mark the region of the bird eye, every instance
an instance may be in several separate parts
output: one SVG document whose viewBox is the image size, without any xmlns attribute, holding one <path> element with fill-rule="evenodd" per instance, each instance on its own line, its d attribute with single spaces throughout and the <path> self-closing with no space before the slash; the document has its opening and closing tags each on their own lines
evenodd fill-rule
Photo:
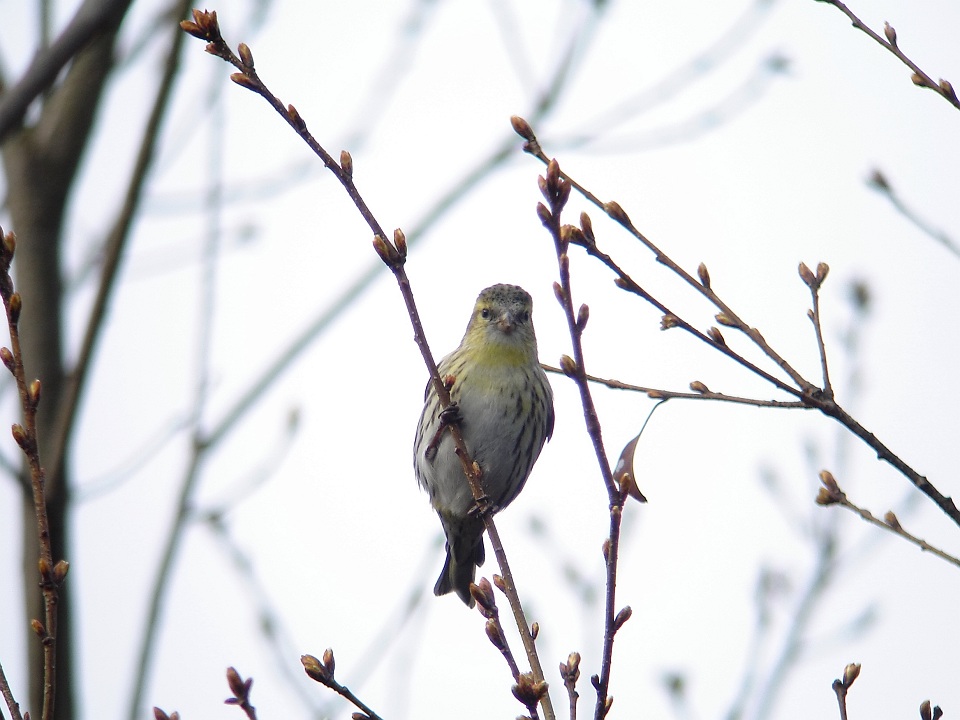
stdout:
<svg viewBox="0 0 960 720">
<path fill-rule="evenodd" d="M 520 322 L 524 322 L 524 323 L 528 321 L 530 317 L 530 315 L 529 311 L 523 311 L 519 314 L 519 318 Z"/>
<path fill-rule="evenodd" d="M 489 308 L 483 308 L 480 314 L 483 319 L 489 319 L 491 313 Z"/>
</svg>

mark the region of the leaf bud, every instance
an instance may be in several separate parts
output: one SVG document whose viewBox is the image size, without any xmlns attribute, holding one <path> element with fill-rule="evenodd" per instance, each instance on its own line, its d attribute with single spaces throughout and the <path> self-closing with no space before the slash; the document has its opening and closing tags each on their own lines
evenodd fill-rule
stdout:
<svg viewBox="0 0 960 720">
<path fill-rule="evenodd" d="M 625 227 L 631 224 L 628 216 L 621 206 L 615 201 L 610 201 L 603 204 L 603 208 L 607 215 Z"/>
<path fill-rule="evenodd" d="M 722 346 L 726 346 L 725 340 L 719 329 L 712 325 L 707 332 L 708 337 L 716 344 Z"/>
<path fill-rule="evenodd" d="M 230 79 L 238 85 L 254 92 L 259 92 L 260 89 L 256 81 L 246 74 L 241 72 L 230 74 Z"/>
<path fill-rule="evenodd" d="M 287 111 L 288 119 L 298 133 L 302 133 L 306 132 L 307 128 L 305 121 L 293 104 L 288 104 Z"/>
<path fill-rule="evenodd" d="M 340 168 L 347 177 L 352 179 L 353 175 L 353 165 L 352 156 L 347 150 L 342 150 L 340 154 Z"/>
<path fill-rule="evenodd" d="M 582 304 L 579 309 L 576 324 L 577 329 L 581 332 L 583 331 L 589 319 L 589 308 L 587 304 Z"/>
<path fill-rule="evenodd" d="M 244 66 L 250 69 L 254 69 L 254 61 L 251 50 L 247 44 L 241 42 L 238 46 L 238 54 Z"/>
<path fill-rule="evenodd" d="M 583 233 L 589 244 L 593 245 L 595 241 L 595 237 L 592 225 L 592 221 L 586 212 L 581 212 L 580 217 L 580 226 Z"/>
<path fill-rule="evenodd" d="M 323 664 L 329 677 L 333 679 L 335 671 L 335 660 L 332 648 L 326 648 L 323 653 Z"/>
<path fill-rule="evenodd" d="M 722 325 L 730 327 L 738 327 L 738 323 L 723 312 L 719 312 L 715 316 L 716 321 Z"/>
<path fill-rule="evenodd" d="M 661 321 L 661 330 L 666 330 L 680 325 L 679 319 L 674 315 L 669 313 L 662 316 Z"/>
<path fill-rule="evenodd" d="M 710 276 L 707 268 L 705 264 L 701 262 L 698 267 L 697 271 L 701 284 L 706 288 L 710 288 L 711 281 L 710 280 Z"/>
<path fill-rule="evenodd" d="M 896 47 L 897 45 L 897 36 L 896 31 L 888 22 L 884 22 L 884 34 L 887 40 L 891 46 Z"/>
<path fill-rule="evenodd" d="M 397 228 L 394 232 L 394 243 L 401 258 L 406 258 L 407 254 L 407 245 L 405 235 L 401 229 Z"/>
<path fill-rule="evenodd" d="M 11 323 L 15 325 L 18 323 L 22 307 L 22 300 L 21 295 L 17 292 L 13 292 L 10 296 L 8 302 L 8 316 Z"/>
<path fill-rule="evenodd" d="M 53 580 L 58 585 L 64 581 L 69 571 L 69 562 L 65 560 L 59 560 L 53 568 Z"/>
<path fill-rule="evenodd" d="M 620 610 L 616 616 L 613 624 L 614 632 L 618 631 L 630 618 L 632 615 L 632 609 L 630 606 L 626 606 Z"/>
<path fill-rule="evenodd" d="M 575 360 L 568 355 L 565 354 L 560 357 L 560 368 L 564 374 L 571 378 L 576 377 L 578 370 Z"/>
<path fill-rule="evenodd" d="M 701 394 L 706 394 L 710 392 L 709 388 L 705 384 L 698 380 L 690 382 L 689 386 L 692 391 Z"/>
<path fill-rule="evenodd" d="M 37 407 L 39 403 L 41 394 L 41 384 L 39 379 L 34 379 L 29 385 L 27 389 L 27 397 L 29 402 L 33 408 Z"/>
<path fill-rule="evenodd" d="M 802 280 L 807 286 L 812 288 L 815 284 L 816 280 L 814 274 L 804 262 L 800 262 L 798 268 L 798 272 Z"/>
<path fill-rule="evenodd" d="M 851 686 L 860 674 L 861 666 L 859 663 L 850 663 L 845 666 L 843 677 L 843 685 L 848 688 Z"/>
<path fill-rule="evenodd" d="M 13 372 L 15 369 L 15 361 L 12 353 L 9 348 L 5 347 L 0 347 L 0 359 L 9 371 Z"/>
<path fill-rule="evenodd" d="M 520 116 L 515 115 L 510 118 L 510 120 L 514 131 L 525 140 L 529 142 L 534 142 L 536 139 L 534 132 L 528 122 Z"/>
</svg>

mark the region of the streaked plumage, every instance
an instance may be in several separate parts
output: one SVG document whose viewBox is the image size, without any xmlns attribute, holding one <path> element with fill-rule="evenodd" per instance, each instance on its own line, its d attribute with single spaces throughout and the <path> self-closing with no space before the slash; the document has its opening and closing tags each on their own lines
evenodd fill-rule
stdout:
<svg viewBox="0 0 960 720">
<path fill-rule="evenodd" d="M 532 298 L 519 286 L 498 284 L 481 291 L 460 346 L 439 362 L 440 378 L 455 377 L 450 396 L 459 408 L 462 432 L 468 451 L 481 468 L 484 489 L 490 504 L 500 511 L 519 494 L 546 440 L 553 434 L 554 413 L 551 387 L 538 361 L 536 340 L 531 316 Z M 420 485 L 426 489 L 443 525 L 446 538 L 446 562 L 434 589 L 436 596 L 455 591 L 464 602 L 473 607 L 468 585 L 474 581 L 476 568 L 484 562 L 483 522 L 472 510 L 476 505 L 449 432 L 444 431 L 438 437 L 440 406 L 433 384 L 429 383 L 414 445 L 414 469 Z"/>
</svg>

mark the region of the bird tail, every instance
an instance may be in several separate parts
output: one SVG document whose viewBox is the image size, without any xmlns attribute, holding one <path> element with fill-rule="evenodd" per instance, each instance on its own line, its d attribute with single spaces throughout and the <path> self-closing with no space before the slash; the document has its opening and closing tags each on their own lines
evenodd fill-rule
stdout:
<svg viewBox="0 0 960 720">
<path fill-rule="evenodd" d="M 476 568 L 484 562 L 485 554 L 482 536 L 483 524 L 474 518 L 463 521 L 449 521 L 441 515 L 447 539 L 446 548 L 446 556 L 443 568 L 434 588 L 434 595 L 441 596 L 454 591 L 468 607 L 475 607 L 475 602 L 470 593 L 470 584 L 475 581 Z"/>
</svg>

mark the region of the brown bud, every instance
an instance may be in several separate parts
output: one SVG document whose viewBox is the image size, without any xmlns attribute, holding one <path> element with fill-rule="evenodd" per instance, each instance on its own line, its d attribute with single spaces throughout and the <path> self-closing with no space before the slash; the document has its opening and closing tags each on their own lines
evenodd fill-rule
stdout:
<svg viewBox="0 0 960 720">
<path fill-rule="evenodd" d="M 394 243 L 401 258 L 406 258 L 407 254 L 407 245 L 405 235 L 401 229 L 397 228 L 394 232 Z"/>
<path fill-rule="evenodd" d="M 605 561 L 608 561 L 611 548 L 611 543 L 609 538 L 605 538 L 602 544 L 602 553 Z"/>
<path fill-rule="evenodd" d="M 586 304 L 582 304 L 579 309 L 576 324 L 577 329 L 581 332 L 584 330 L 589 318 L 589 308 Z"/>
<path fill-rule="evenodd" d="M 238 697 L 245 695 L 244 681 L 233 666 L 227 668 L 226 675 L 228 686 L 233 694 Z"/>
<path fill-rule="evenodd" d="M 631 224 L 629 218 L 621 206 L 615 201 L 609 201 L 602 206 L 607 215 L 625 227 Z"/>
<path fill-rule="evenodd" d="M 552 222 L 553 216 L 549 209 L 541 202 L 538 202 L 536 210 L 538 217 L 543 225 L 548 225 Z"/>
<path fill-rule="evenodd" d="M 318 682 L 326 683 L 330 678 L 325 667 L 317 657 L 310 655 L 301 655 L 301 662 L 307 675 Z"/>
<path fill-rule="evenodd" d="M 531 639 L 535 640 L 539 634 L 540 627 L 537 621 L 531 624 L 530 635 Z"/>
<path fill-rule="evenodd" d="M 69 562 L 65 560 L 59 560 L 53 568 L 53 579 L 56 584 L 62 584 L 66 577 L 69 570 Z"/>
<path fill-rule="evenodd" d="M 42 581 L 49 582 L 51 578 L 52 569 L 48 561 L 44 557 L 40 557 L 38 561 L 38 570 Z"/>
<path fill-rule="evenodd" d="M 821 285 L 826 278 L 829 272 L 829 267 L 827 263 L 823 262 L 819 262 L 817 266 L 816 277 L 817 282 L 818 286 Z"/>
<path fill-rule="evenodd" d="M 486 621 L 485 626 L 485 631 L 488 638 L 495 648 L 496 648 L 502 652 L 505 647 L 505 641 L 498 624 L 496 620 L 491 618 Z"/>
<path fill-rule="evenodd" d="M 665 314 L 661 319 L 661 330 L 666 330 L 680 325 L 680 321 L 675 315 L 671 314 Z"/>
<path fill-rule="evenodd" d="M 589 216 L 586 212 L 581 212 L 580 217 L 580 227 L 586 239 L 591 246 L 595 241 L 595 237 L 592 226 L 592 222 Z"/>
<path fill-rule="evenodd" d="M 22 450 L 27 450 L 29 446 L 29 443 L 25 429 L 18 423 L 14 423 L 11 428 L 13 437 Z"/>
<path fill-rule="evenodd" d="M 3 250 L 4 254 L 11 257 L 14 255 L 16 248 L 16 236 L 14 232 L 10 231 L 4 233 L 2 238 Z"/>
<path fill-rule="evenodd" d="M 510 120 L 514 131 L 525 140 L 529 142 L 533 142 L 537 140 L 534 133 L 528 122 L 520 116 L 513 115 Z"/>
<path fill-rule="evenodd" d="M 481 613 L 486 617 L 493 617 L 497 611 L 495 598 L 491 584 L 485 577 L 481 577 L 479 583 L 470 583 L 470 593 L 476 602 Z"/>
<path fill-rule="evenodd" d="M 665 396 L 663 392 L 656 390 L 650 390 L 647 392 L 647 396 L 652 399 L 663 399 Z"/>
<path fill-rule="evenodd" d="M 710 288 L 710 276 L 707 268 L 705 264 L 701 262 L 698 267 L 697 271 L 701 284 L 706 288 Z"/>
<path fill-rule="evenodd" d="M 613 702 L 613 696 L 608 695 L 604 703 L 604 715 L 608 714 L 612 706 Z"/>
<path fill-rule="evenodd" d="M 332 648 L 328 648 L 324 650 L 322 658 L 323 664 L 327 672 L 329 677 L 333 677 L 335 673 L 335 660 Z"/>
<path fill-rule="evenodd" d="M 895 47 L 897 46 L 897 36 L 896 31 L 888 22 L 884 22 L 884 34 L 887 40 L 890 44 Z"/>
<path fill-rule="evenodd" d="M 2 234 L 2 248 L 5 255 L 12 258 L 16 249 L 16 237 L 15 232 L 9 231 Z"/>
<path fill-rule="evenodd" d="M 932 720 L 932 713 L 931 704 L 929 700 L 924 700 L 921 704 L 919 709 L 921 720 Z"/>
<path fill-rule="evenodd" d="M 161 709 L 155 706 L 153 709 L 154 720 L 171 720 L 171 716 L 169 716 Z M 181 24 L 182 27 L 187 21 L 183 21 Z"/>
<path fill-rule="evenodd" d="M 306 132 L 307 128 L 305 121 L 299 113 L 297 109 L 292 104 L 288 104 L 287 109 L 288 118 L 291 123 L 297 132 L 300 133 Z"/>
<path fill-rule="evenodd" d="M 571 378 L 576 377 L 578 370 L 576 362 L 569 355 L 563 354 L 560 359 L 560 368 L 564 374 Z"/>
<path fill-rule="evenodd" d="M 619 611 L 615 618 L 613 628 L 616 633 L 630 618 L 632 615 L 632 609 L 630 606 L 626 606 Z"/>
<path fill-rule="evenodd" d="M 254 69 L 254 61 L 251 50 L 247 44 L 241 42 L 238 46 L 238 54 L 244 66 L 251 69 Z"/>
<path fill-rule="evenodd" d="M 576 671 L 579 675 L 579 667 L 581 659 L 581 655 L 577 652 L 573 651 L 568 655 L 567 664 L 568 668 L 572 671 Z"/>
<path fill-rule="evenodd" d="M 559 185 L 561 181 L 561 175 L 559 165 L 555 157 L 548 162 L 545 178 L 547 187 L 549 191 L 550 195 L 555 195 L 559 190 Z"/>
<path fill-rule="evenodd" d="M 492 576 L 492 581 L 494 586 L 502 592 L 506 594 L 506 584 L 502 576 L 498 574 L 494 573 Z"/>
<path fill-rule="evenodd" d="M 946 80 L 941 78 L 939 82 L 939 87 L 942 93 L 955 104 L 958 102 L 958 98 L 951 83 Z"/>
<path fill-rule="evenodd" d="M 185 20 L 180 22 L 181 29 L 193 36 L 199 39 L 207 39 L 206 34 L 202 28 L 194 22 Z M 158 708 L 154 708 L 155 713 L 159 711 L 160 712 Z"/>
<path fill-rule="evenodd" d="M 340 154 L 340 166 L 345 175 L 349 178 L 353 178 L 353 165 L 352 156 L 347 150 L 342 150 Z"/>
<path fill-rule="evenodd" d="M 710 392 L 709 388 L 703 383 L 701 381 L 695 380 L 690 383 L 689 386 L 692 391 L 701 394 L 705 394 Z"/>
<path fill-rule="evenodd" d="M 255 80 L 246 74 L 241 72 L 237 72 L 230 75 L 231 80 L 238 85 L 254 92 L 259 92 L 260 88 Z"/>
<path fill-rule="evenodd" d="M 902 530 L 902 526 L 900 524 L 898 519 L 895 514 L 891 511 L 887 511 L 884 516 L 884 522 L 890 527 L 896 530 Z"/>
<path fill-rule="evenodd" d="M 801 262 L 798 267 L 798 273 L 805 284 L 809 287 L 814 287 L 816 280 L 814 275 L 810 269 L 805 263 Z"/>
<path fill-rule="evenodd" d="M 726 346 L 726 342 L 721 332 L 715 326 L 711 326 L 707 333 L 708 337 L 716 344 L 722 346 Z"/>
<path fill-rule="evenodd" d="M 41 393 L 41 384 L 39 379 L 34 379 L 29 385 L 27 389 L 27 398 L 32 407 L 36 408 L 39 404 Z"/>
<path fill-rule="evenodd" d="M 566 224 L 560 228 L 560 238 L 562 243 L 566 246 L 570 244 L 585 246 L 585 239 L 582 232 L 577 226 Z"/>
<path fill-rule="evenodd" d="M 18 323 L 22 307 L 22 298 L 18 292 L 12 292 L 8 301 L 8 315 L 10 322 L 14 325 Z"/>
<path fill-rule="evenodd" d="M 839 486 L 831 472 L 827 470 L 823 470 L 819 473 L 819 477 L 823 485 L 832 492 L 840 492 Z"/>
<path fill-rule="evenodd" d="M 838 503 L 838 501 L 836 496 L 825 488 L 821 487 L 818 491 L 817 495 L 815 499 L 816 504 L 823 506 L 827 506 Z"/>
<path fill-rule="evenodd" d="M 9 371 L 13 372 L 15 369 L 15 363 L 13 355 L 9 348 L 5 347 L 0 347 L 0 359 Z"/>
<path fill-rule="evenodd" d="M 715 316 L 716 321 L 722 325 L 730 327 L 738 327 L 738 323 L 723 312 L 719 312 Z"/>
<path fill-rule="evenodd" d="M 911 76 L 911 80 L 916 86 L 926 87 L 928 84 L 925 79 L 921 75 L 917 73 L 913 73 Z"/>
<path fill-rule="evenodd" d="M 563 304 L 565 296 L 562 286 L 557 282 L 553 282 L 553 288 L 556 299 L 562 304 Z"/>
<path fill-rule="evenodd" d="M 376 235 L 373 240 L 373 245 L 375 250 L 385 264 L 391 267 L 401 264 L 401 258 L 397 249 L 387 242 L 382 236 Z"/>
<path fill-rule="evenodd" d="M 843 677 L 843 685 L 848 688 L 851 686 L 860 674 L 861 666 L 859 663 L 850 663 L 845 666 Z"/>
<path fill-rule="evenodd" d="M 42 622 L 37 619 L 32 619 L 30 622 L 31 629 L 33 630 L 36 635 L 42 639 L 46 637 L 46 631 L 45 627 Z"/>
</svg>

